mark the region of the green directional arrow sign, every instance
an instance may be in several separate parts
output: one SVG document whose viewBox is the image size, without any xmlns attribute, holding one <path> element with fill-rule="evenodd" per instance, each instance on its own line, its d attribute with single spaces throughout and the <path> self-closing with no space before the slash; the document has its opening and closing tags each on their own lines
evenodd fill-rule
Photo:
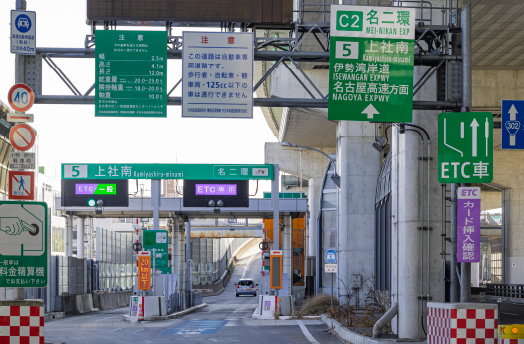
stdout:
<svg viewBox="0 0 524 344">
<path fill-rule="evenodd" d="M 486 112 L 471 112 L 467 113 L 440 113 L 438 120 L 438 181 L 441 183 L 490 183 L 493 179 L 493 117 L 492 113 Z"/>
<path fill-rule="evenodd" d="M 412 122 L 415 13 L 413 9 L 372 6 L 354 6 L 338 5 L 332 7 L 331 20 L 329 91 L 328 120 L 347 120 L 381 122 Z"/>
<path fill-rule="evenodd" d="M 152 267 L 155 266 L 155 269 L 161 270 L 163 274 L 172 272 L 168 265 L 168 240 L 169 235 L 166 230 L 144 230 L 143 233 L 143 243 L 144 251 L 148 251 L 151 252 L 151 263 Z"/>
</svg>

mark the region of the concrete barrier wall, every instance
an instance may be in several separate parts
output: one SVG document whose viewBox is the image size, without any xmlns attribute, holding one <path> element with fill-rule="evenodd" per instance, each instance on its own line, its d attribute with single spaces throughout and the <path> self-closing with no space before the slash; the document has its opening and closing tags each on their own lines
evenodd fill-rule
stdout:
<svg viewBox="0 0 524 344">
<path fill-rule="evenodd" d="M 93 307 L 101 310 L 105 310 L 119 308 L 129 306 L 129 301 L 133 291 L 124 291 L 120 292 L 112 292 L 108 293 L 98 292 L 93 293 L 92 300 L 93 298 Z"/>
</svg>

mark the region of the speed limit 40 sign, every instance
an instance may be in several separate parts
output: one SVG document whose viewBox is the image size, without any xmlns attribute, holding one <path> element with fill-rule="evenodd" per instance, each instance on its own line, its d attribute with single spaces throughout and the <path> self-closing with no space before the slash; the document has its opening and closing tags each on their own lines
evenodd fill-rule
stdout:
<svg viewBox="0 0 524 344">
<path fill-rule="evenodd" d="M 10 105 L 15 111 L 22 112 L 26 112 L 31 108 L 34 103 L 34 94 L 32 90 L 28 85 L 20 83 L 21 84 L 16 84 L 12 86 L 8 94 L 8 100 Z"/>
</svg>

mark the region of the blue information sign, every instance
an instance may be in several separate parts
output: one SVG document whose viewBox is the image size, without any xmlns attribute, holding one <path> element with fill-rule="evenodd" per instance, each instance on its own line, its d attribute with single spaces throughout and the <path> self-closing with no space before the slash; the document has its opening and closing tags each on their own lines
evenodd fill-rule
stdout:
<svg viewBox="0 0 524 344">
<path fill-rule="evenodd" d="M 524 100 L 502 100 L 502 118 L 501 129 L 502 133 L 501 137 L 502 141 L 502 149 L 524 149 L 524 132 L 522 131 L 524 128 L 521 123 L 524 119 Z"/>
<path fill-rule="evenodd" d="M 337 261 L 337 255 L 335 251 L 333 250 L 328 250 L 325 254 L 325 259 L 326 263 L 331 264 L 335 264 Z"/>
</svg>

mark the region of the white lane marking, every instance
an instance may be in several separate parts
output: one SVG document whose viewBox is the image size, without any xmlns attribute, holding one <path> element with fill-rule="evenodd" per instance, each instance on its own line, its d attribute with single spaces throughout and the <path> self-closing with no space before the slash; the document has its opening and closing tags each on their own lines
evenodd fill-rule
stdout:
<svg viewBox="0 0 524 344">
<path fill-rule="evenodd" d="M 500 313 L 514 316 L 519 316 L 519 314 L 515 314 L 511 313 L 502 312 Z"/>
<path fill-rule="evenodd" d="M 251 255 L 249 259 L 247 264 L 246 264 L 241 278 L 244 278 L 246 274 L 248 268 L 253 258 L 256 254 L 252 254 L 254 255 Z"/>
<path fill-rule="evenodd" d="M 297 323 L 301 329 L 304 335 L 309 341 L 311 343 L 315 344 L 319 344 L 319 342 L 315 340 L 315 339 L 308 330 L 304 324 L 301 320 L 296 320 Z"/>
</svg>

